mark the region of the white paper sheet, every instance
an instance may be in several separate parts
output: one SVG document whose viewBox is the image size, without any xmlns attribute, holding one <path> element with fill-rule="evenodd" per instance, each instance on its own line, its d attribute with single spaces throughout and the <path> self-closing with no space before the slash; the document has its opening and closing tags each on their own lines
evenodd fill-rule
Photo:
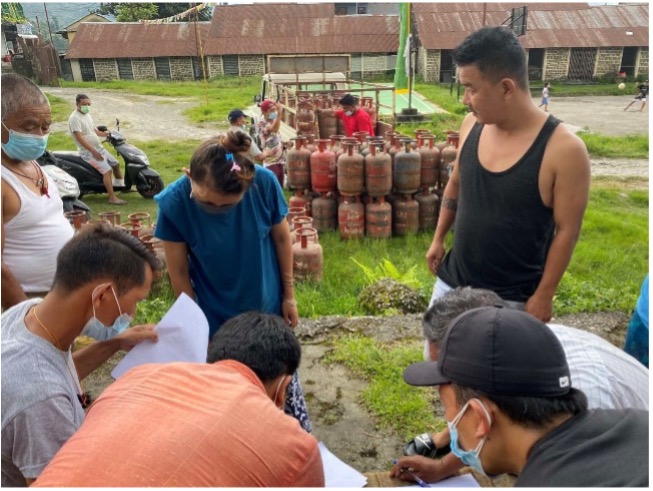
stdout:
<svg viewBox="0 0 653 491">
<path fill-rule="evenodd" d="M 367 483 L 367 478 L 362 474 L 336 457 L 335 455 L 330 452 L 322 442 L 319 442 L 319 446 L 325 475 L 325 487 L 340 488 L 363 488 Z"/>
<path fill-rule="evenodd" d="M 143 342 L 135 346 L 114 369 L 111 374 L 116 380 L 133 367 L 148 363 L 189 362 L 205 363 L 207 354 L 209 330 L 208 322 L 200 307 L 187 295 L 183 292 L 155 328 L 158 334 L 158 342 Z"/>
<path fill-rule="evenodd" d="M 464 474 L 464 475 L 452 477 L 435 483 L 429 483 L 430 487 L 437 488 L 475 488 L 480 487 L 480 485 L 471 474 Z M 425 489 L 415 484 L 416 485 L 406 486 L 406 488 L 410 488 Z M 404 489 L 403 487 L 400 489 Z"/>
</svg>

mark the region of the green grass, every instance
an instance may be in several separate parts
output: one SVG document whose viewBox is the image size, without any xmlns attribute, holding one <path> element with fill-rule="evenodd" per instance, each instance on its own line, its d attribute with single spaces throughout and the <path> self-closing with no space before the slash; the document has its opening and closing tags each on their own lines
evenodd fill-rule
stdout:
<svg viewBox="0 0 653 491">
<path fill-rule="evenodd" d="M 74 108 L 69 101 L 60 97 L 52 95 L 46 92 L 45 94 L 50 102 L 51 110 L 51 122 L 62 122 L 67 121 Z"/>
<path fill-rule="evenodd" d="M 581 236 L 567 273 L 560 286 L 554 304 L 556 314 L 583 312 L 610 311 L 630 311 L 636 300 L 644 273 L 648 268 L 648 194 L 644 191 L 622 189 L 611 181 L 594 180 Z M 300 316 L 314 318 L 330 314 L 351 315 L 364 315 L 356 297 L 367 284 L 365 273 L 350 258 L 370 268 L 376 268 L 387 257 L 402 274 L 417 264 L 415 275 L 419 285 L 418 290 L 429 299 L 434 280 L 427 268 L 424 257 L 432 239 L 432 233 L 424 233 L 387 240 L 364 239 L 360 241 L 342 241 L 337 231 L 320 233 L 320 242 L 324 251 L 324 277 L 321 283 L 303 283 L 296 285 Z M 188 165 L 190 156 L 200 141 L 169 142 L 165 141 L 132 142 L 147 153 L 153 166 L 162 176 L 165 183 L 169 184 L 181 175 L 181 168 Z M 154 219 L 157 210 L 154 201 L 143 198 L 136 192 L 120 194 L 129 203 L 124 207 L 116 207 L 108 204 L 106 195 L 88 195 L 83 199 L 91 208 L 94 216 L 103 211 L 119 209 L 124 219 L 130 212 L 143 211 L 150 213 Z M 73 148 L 69 135 L 59 132 L 51 135 L 48 148 L 52 150 Z"/>
<path fill-rule="evenodd" d="M 363 402 L 376 418 L 379 426 L 387 428 L 392 428 L 407 440 L 425 431 L 439 431 L 447 425 L 443 419 L 435 417 L 431 402 L 437 396 L 433 388 L 416 388 L 405 383 L 402 377 L 403 369 L 412 363 L 422 360 L 421 350 L 417 341 L 391 344 L 383 344 L 364 336 L 347 336 L 334 340 L 333 350 L 326 356 L 325 363 L 342 363 L 370 383 L 362 393 Z"/>
<path fill-rule="evenodd" d="M 613 311 L 631 312 L 638 297 L 642 282 L 649 266 L 648 242 L 648 192 L 635 190 L 626 191 L 609 184 L 593 187 L 591 192 L 589 205 L 584 220 L 581 238 L 576 247 L 571 264 L 560 285 L 554 303 L 555 314 L 586 312 Z"/>
<path fill-rule="evenodd" d="M 637 86 L 640 82 L 626 82 L 626 86 L 623 90 L 618 87 L 619 83 L 605 84 L 580 85 L 572 84 L 566 84 L 563 82 L 553 81 L 550 86 L 550 93 L 552 97 L 589 96 L 614 96 L 630 94 L 634 96 L 638 93 Z M 531 83 L 530 89 L 533 96 L 540 97 L 543 85 L 540 81 L 540 83 Z"/>
<path fill-rule="evenodd" d="M 638 134 L 623 136 L 609 136 L 582 131 L 576 134 L 585 142 L 590 155 L 611 158 L 632 158 L 647 159 L 649 155 L 649 138 L 647 134 Z"/>
</svg>

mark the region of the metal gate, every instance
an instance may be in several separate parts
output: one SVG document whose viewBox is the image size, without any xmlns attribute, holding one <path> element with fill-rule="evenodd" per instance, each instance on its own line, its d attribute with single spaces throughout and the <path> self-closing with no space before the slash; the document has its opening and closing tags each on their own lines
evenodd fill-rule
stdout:
<svg viewBox="0 0 653 491">
<path fill-rule="evenodd" d="M 589 81 L 593 79 L 596 55 L 597 50 L 594 48 L 572 48 L 571 51 L 568 77 L 570 80 Z"/>
<path fill-rule="evenodd" d="M 171 74 L 169 58 L 167 57 L 154 57 L 155 64 L 156 78 L 163 80 L 171 80 Z"/>
<path fill-rule="evenodd" d="M 239 76 L 238 55 L 223 55 L 223 65 L 224 75 Z"/>
<path fill-rule="evenodd" d="M 79 59 L 82 81 L 96 81 L 93 62 L 92 59 Z"/>
<path fill-rule="evenodd" d="M 133 80 L 133 72 L 131 60 L 130 58 L 118 58 L 117 61 L 119 76 L 120 79 L 129 80 Z"/>
</svg>

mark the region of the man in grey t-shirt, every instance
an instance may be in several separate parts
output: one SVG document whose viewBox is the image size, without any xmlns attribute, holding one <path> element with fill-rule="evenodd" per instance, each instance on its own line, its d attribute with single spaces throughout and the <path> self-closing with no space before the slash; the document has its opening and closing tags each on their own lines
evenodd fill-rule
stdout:
<svg viewBox="0 0 653 491">
<path fill-rule="evenodd" d="M 235 109 L 229 112 L 228 118 L 230 125 L 229 131 L 245 133 L 248 137 L 251 137 L 244 128 L 247 122 L 247 116 L 241 109 Z M 261 164 L 269 155 L 269 151 L 262 152 L 254 140 L 253 138 L 248 152 L 242 152 L 242 155 L 249 159 L 252 162 Z"/>
<path fill-rule="evenodd" d="M 126 350 L 143 341 L 158 339 L 152 325 L 138 326 L 125 330 L 134 314 L 137 302 L 147 297 L 154 272 L 160 268 L 160 262 L 140 241 L 123 231 L 106 224 L 97 224 L 80 232 L 63 247 L 57 258 L 57 266 L 52 289 L 43 299 L 25 300 L 2 314 L 1 372 L 1 454 L 2 487 L 26 486 L 36 479 L 58 450 L 79 427 L 84 419 L 84 403 L 89 402 L 79 382 L 119 350 Z M 71 347 L 76 337 L 83 333 L 97 332 L 98 328 L 112 331 L 112 339 L 97 342 L 72 354 Z"/>
</svg>

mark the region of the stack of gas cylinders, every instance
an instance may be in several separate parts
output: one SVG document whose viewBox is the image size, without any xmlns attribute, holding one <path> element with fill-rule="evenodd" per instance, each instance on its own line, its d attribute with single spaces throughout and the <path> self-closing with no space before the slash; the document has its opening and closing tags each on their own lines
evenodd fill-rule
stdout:
<svg viewBox="0 0 653 491">
<path fill-rule="evenodd" d="M 300 135 L 293 139 L 294 144 L 287 154 L 288 185 L 293 192 L 290 202 L 290 209 L 305 214 L 292 216 L 291 220 L 311 218 L 310 228 L 315 230 L 314 239 L 316 244 L 318 232 L 339 229 L 342 239 L 358 239 L 363 237 L 386 238 L 435 229 L 437 222 L 443 191 L 448 181 L 452 164 L 457 154 L 458 132 L 447 132 L 447 141 L 436 145 L 435 136 L 427 130 L 416 130 L 414 138 L 390 131 L 383 137 L 371 137 L 363 132 L 354 134 L 354 139 L 337 134 L 327 138 L 315 139 L 314 135 Z M 323 103 L 321 111 L 327 111 L 329 103 Z"/>
<path fill-rule="evenodd" d="M 127 222 L 121 222 L 121 211 L 107 211 L 98 213 L 98 218 L 94 221 L 89 220 L 85 211 L 71 211 L 64 214 L 71 224 L 77 234 L 84 226 L 91 225 L 95 223 L 102 222 L 121 228 L 142 241 L 147 248 L 152 252 L 166 265 L 165 256 L 161 240 L 154 237 L 154 227 L 151 222 L 151 217 L 149 213 L 145 212 L 134 212 L 129 214 Z"/>
</svg>

